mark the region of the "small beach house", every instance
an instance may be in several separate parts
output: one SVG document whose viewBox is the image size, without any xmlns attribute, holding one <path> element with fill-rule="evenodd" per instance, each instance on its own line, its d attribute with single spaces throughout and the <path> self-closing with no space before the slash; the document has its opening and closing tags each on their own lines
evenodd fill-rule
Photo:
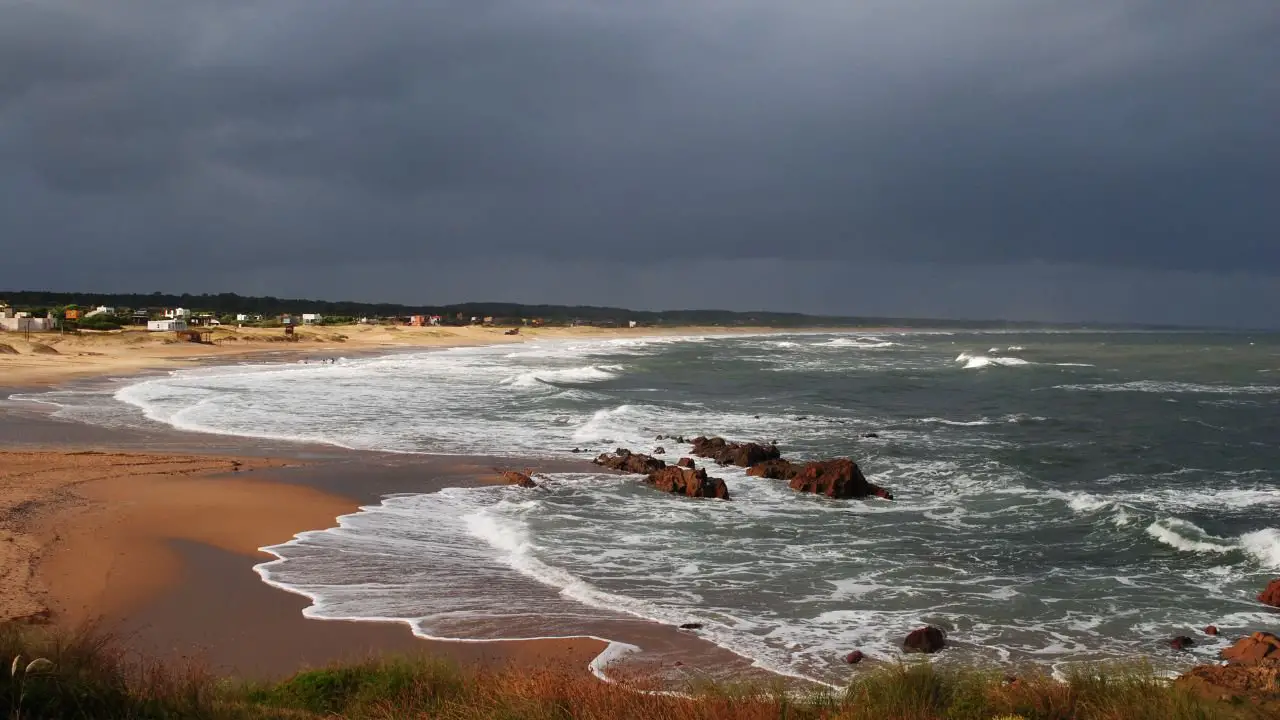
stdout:
<svg viewBox="0 0 1280 720">
<path fill-rule="evenodd" d="M 188 330 L 186 320 L 179 318 L 167 318 L 160 320 L 149 320 L 147 324 L 147 330 L 154 332 L 178 332 Z"/>
</svg>

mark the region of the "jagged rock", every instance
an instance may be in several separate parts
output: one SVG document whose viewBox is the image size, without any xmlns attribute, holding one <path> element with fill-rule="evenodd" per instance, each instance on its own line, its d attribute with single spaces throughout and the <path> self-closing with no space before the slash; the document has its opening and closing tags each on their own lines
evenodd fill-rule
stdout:
<svg viewBox="0 0 1280 720">
<path fill-rule="evenodd" d="M 653 455 L 661 455 L 666 453 L 666 449 L 660 446 L 653 451 Z"/>
<path fill-rule="evenodd" d="M 632 453 L 628 450 L 623 448 L 618 448 L 613 455 L 602 454 L 595 459 L 594 463 L 611 469 L 638 474 L 648 474 L 666 468 L 666 463 L 660 460 L 647 455 Z"/>
<path fill-rule="evenodd" d="M 500 476 L 503 482 L 507 484 L 528 488 L 536 488 L 540 486 L 527 474 L 516 471 L 504 471 Z"/>
<path fill-rule="evenodd" d="M 727 487 L 722 479 L 709 477 L 705 470 L 671 466 L 649 474 L 646 481 L 664 492 L 683 495 L 689 497 L 730 499 Z"/>
<path fill-rule="evenodd" d="M 692 453 L 697 456 L 711 458 L 721 465 L 735 465 L 741 467 L 750 467 L 762 462 L 779 459 L 781 455 L 776 445 L 764 445 L 757 443 L 730 443 L 719 437 L 708 438 L 701 436 L 691 440 L 693 446 Z"/>
<path fill-rule="evenodd" d="M 885 489 L 870 483 L 864 477 L 856 463 L 847 459 L 832 460 L 806 463 L 790 481 L 789 485 L 794 490 L 819 494 L 838 499 L 859 498 L 874 496 L 890 500 L 894 497 Z"/>
<path fill-rule="evenodd" d="M 800 466 L 784 459 L 778 459 L 760 463 L 748 468 L 747 474 L 751 476 L 780 480 L 790 480 L 800 472 Z"/>
<path fill-rule="evenodd" d="M 913 631 L 904 639 L 903 650 L 908 653 L 935 653 L 945 648 L 945 632 L 939 628 L 932 626 L 928 626 Z"/>
<path fill-rule="evenodd" d="M 1270 582 L 1262 592 L 1258 596 L 1258 601 L 1266 605 L 1274 607 L 1280 607 L 1280 578 Z"/>
<path fill-rule="evenodd" d="M 1195 644 L 1193 639 L 1187 636 L 1176 636 L 1168 641 L 1171 648 L 1180 651 L 1187 650 Z"/>
<path fill-rule="evenodd" d="M 676 464 L 680 467 L 688 468 L 692 469 L 696 468 L 695 461 L 691 458 L 686 457 L 682 457 Z"/>
<path fill-rule="evenodd" d="M 1280 638 L 1273 634 L 1265 632 L 1256 632 L 1238 641 L 1230 647 L 1221 651 L 1220 657 L 1230 664 L 1255 665 L 1259 664 L 1280 665 Z"/>
<path fill-rule="evenodd" d="M 879 438 L 878 434 L 874 432 L 869 432 L 867 433 L 863 433 L 862 436 L 864 438 Z"/>
<path fill-rule="evenodd" d="M 572 453 L 578 454 L 576 453 L 580 453 L 583 451 L 579 448 L 576 447 L 571 450 Z"/>
</svg>

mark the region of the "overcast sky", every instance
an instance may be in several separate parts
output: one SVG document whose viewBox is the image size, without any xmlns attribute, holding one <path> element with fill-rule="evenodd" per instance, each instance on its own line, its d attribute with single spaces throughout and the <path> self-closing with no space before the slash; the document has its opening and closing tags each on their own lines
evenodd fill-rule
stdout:
<svg viewBox="0 0 1280 720">
<path fill-rule="evenodd" d="M 1280 327 L 1280 13 L 1274 0 L 807 0 L 795 3 L 751 0 L 0 0 L 0 289 L 216 292 L 421 303 L 491 300 L 665 308 L 775 309 L 834 314 L 1170 322 Z"/>
</svg>

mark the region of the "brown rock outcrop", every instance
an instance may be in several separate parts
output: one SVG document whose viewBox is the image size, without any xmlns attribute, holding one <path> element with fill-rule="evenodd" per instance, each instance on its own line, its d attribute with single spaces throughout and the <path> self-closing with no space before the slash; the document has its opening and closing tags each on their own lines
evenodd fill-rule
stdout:
<svg viewBox="0 0 1280 720">
<path fill-rule="evenodd" d="M 913 631 L 904 639 L 903 650 L 908 653 L 935 653 L 945 648 L 945 632 L 935 626 L 927 626 Z"/>
<path fill-rule="evenodd" d="M 507 484 L 528 488 L 536 488 L 540 486 L 527 474 L 516 471 L 504 471 L 500 476 L 502 481 Z"/>
<path fill-rule="evenodd" d="M 650 473 L 645 481 L 665 492 L 693 497 L 706 498 L 730 499 L 727 487 L 722 479 L 709 477 L 705 470 L 672 466 Z"/>
<path fill-rule="evenodd" d="M 1221 651 L 1220 657 L 1230 664 L 1251 665 L 1280 665 L 1280 638 L 1273 634 L 1265 632 L 1256 632 L 1238 641 L 1230 647 Z"/>
<path fill-rule="evenodd" d="M 666 468 L 666 463 L 659 459 L 646 455 L 631 452 L 622 448 L 618 448 L 613 455 L 602 454 L 595 459 L 594 463 L 611 469 L 638 474 L 647 474 Z"/>
<path fill-rule="evenodd" d="M 790 480 L 800 472 L 801 466 L 784 459 L 777 459 L 763 462 L 748 468 L 747 474 L 751 476 L 780 480 Z"/>
<path fill-rule="evenodd" d="M 722 465 L 735 465 L 741 467 L 750 467 L 763 462 L 780 459 L 781 455 L 776 445 L 764 445 L 757 443 L 730 443 L 719 437 L 708 438 L 701 436 L 692 440 L 692 453 L 697 456 L 710 458 Z"/>
<path fill-rule="evenodd" d="M 692 458 L 684 457 L 677 462 L 677 466 L 691 469 L 696 468 L 695 462 Z"/>
<path fill-rule="evenodd" d="M 1263 591 L 1258 596 L 1258 601 L 1264 604 L 1274 607 L 1280 607 L 1280 579 L 1275 579 L 1269 583 Z"/>
<path fill-rule="evenodd" d="M 790 481 L 789 485 L 793 490 L 818 494 L 837 499 L 862 498 L 874 496 L 892 500 L 893 495 L 886 490 L 867 481 L 856 463 L 847 459 L 832 460 L 806 463 Z"/>
</svg>

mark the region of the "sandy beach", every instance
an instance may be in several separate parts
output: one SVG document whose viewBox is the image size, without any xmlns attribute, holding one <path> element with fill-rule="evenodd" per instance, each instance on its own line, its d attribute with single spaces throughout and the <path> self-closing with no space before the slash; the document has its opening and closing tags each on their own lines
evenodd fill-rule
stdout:
<svg viewBox="0 0 1280 720">
<path fill-rule="evenodd" d="M 223 327 L 213 329 L 211 344 L 176 340 L 174 333 L 130 329 L 104 332 L 85 331 L 77 334 L 0 332 L 0 386 L 8 387 L 56 384 L 78 378 L 125 375 L 148 370 L 174 369 L 202 362 L 276 354 L 303 355 L 363 354 L 414 348 L 441 348 L 525 342 L 533 340 L 612 338 L 667 335 L 740 334 L 780 332 L 771 328 L 732 327 L 612 328 L 581 327 L 521 328 L 519 335 L 505 335 L 505 328 L 476 326 L 456 327 L 423 327 L 352 325 L 344 326 L 316 326 L 297 328 L 294 341 L 287 341 L 282 329 L 237 328 Z"/>
</svg>

